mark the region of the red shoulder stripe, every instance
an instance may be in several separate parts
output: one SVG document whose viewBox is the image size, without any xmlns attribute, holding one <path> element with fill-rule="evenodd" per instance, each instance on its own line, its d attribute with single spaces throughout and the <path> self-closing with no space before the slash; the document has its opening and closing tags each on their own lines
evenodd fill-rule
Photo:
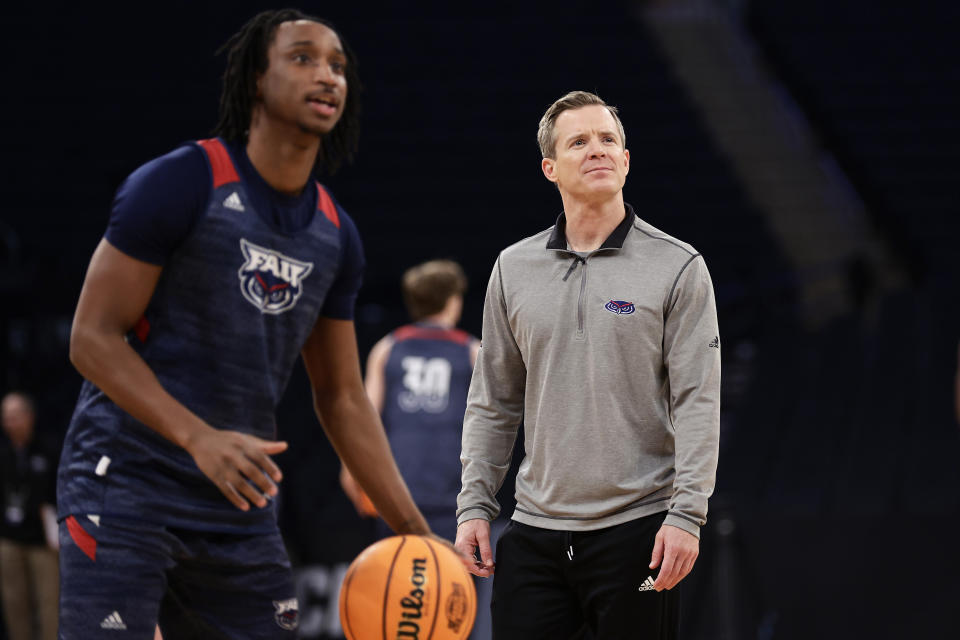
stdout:
<svg viewBox="0 0 960 640">
<path fill-rule="evenodd" d="M 405 325 L 394 330 L 393 334 L 393 338 L 395 342 L 403 341 L 412 337 L 416 332 L 416 327 L 409 325 Z"/>
<path fill-rule="evenodd" d="M 461 345 L 466 345 L 470 340 L 470 335 L 466 332 L 459 329 L 444 329 L 429 327 L 420 327 L 413 325 L 406 325 L 395 330 L 393 334 L 395 342 L 399 342 L 410 339 L 436 340 L 452 342 Z"/>
<path fill-rule="evenodd" d="M 317 206 L 318 210 L 322 211 L 327 218 L 339 229 L 340 226 L 339 216 L 335 205 L 326 190 L 317 182 L 318 195 Z"/>
<path fill-rule="evenodd" d="M 197 142 L 207 155 L 211 166 L 213 179 L 213 188 L 215 189 L 225 184 L 241 181 L 230 157 L 229 153 L 221 141 L 215 138 L 200 140 Z"/>
<path fill-rule="evenodd" d="M 470 334 L 465 331 L 458 329 L 454 329 L 451 331 L 451 335 L 450 339 L 458 344 L 463 345 L 467 345 L 471 340 Z"/>
</svg>

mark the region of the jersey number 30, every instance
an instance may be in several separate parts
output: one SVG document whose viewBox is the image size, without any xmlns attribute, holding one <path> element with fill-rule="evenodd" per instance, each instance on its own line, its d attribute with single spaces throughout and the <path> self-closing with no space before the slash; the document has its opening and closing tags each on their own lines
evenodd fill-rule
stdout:
<svg viewBox="0 0 960 640">
<path fill-rule="evenodd" d="M 402 359 L 401 363 L 404 370 L 404 376 L 403 380 L 404 390 L 399 394 L 398 401 L 402 411 L 413 413 L 421 410 L 430 413 L 438 413 L 443 411 L 448 403 L 451 369 L 451 363 L 446 358 L 426 358 L 414 356 L 407 356 Z"/>
</svg>

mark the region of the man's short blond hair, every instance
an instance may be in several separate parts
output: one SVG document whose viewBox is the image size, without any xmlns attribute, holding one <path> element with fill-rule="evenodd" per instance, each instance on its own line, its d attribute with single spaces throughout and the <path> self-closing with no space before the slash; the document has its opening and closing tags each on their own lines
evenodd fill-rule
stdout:
<svg viewBox="0 0 960 640">
<path fill-rule="evenodd" d="M 408 269 L 403 275 L 402 282 L 403 299 L 411 318 L 416 321 L 442 311 L 451 297 L 455 295 L 463 295 L 467 287 L 467 279 L 461 266 L 452 260 L 432 260 Z"/>
<path fill-rule="evenodd" d="M 617 108 L 608 104 L 595 94 L 584 91 L 572 91 L 554 102 L 546 111 L 540 121 L 537 138 L 541 153 L 543 158 L 556 158 L 556 146 L 555 123 L 560 114 L 566 111 L 594 105 L 605 106 L 616 122 L 619 131 L 621 146 L 625 149 L 625 131 L 619 118 Z"/>
</svg>

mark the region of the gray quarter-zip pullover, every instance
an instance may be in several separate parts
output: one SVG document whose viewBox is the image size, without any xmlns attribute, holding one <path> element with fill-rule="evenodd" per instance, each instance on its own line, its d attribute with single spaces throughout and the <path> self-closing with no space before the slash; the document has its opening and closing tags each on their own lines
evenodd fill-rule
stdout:
<svg viewBox="0 0 960 640">
<path fill-rule="evenodd" d="M 473 518 L 493 519 L 500 512 L 495 496 L 506 475 L 519 424 L 525 424 L 524 456 L 517 475 L 515 521 L 548 529 L 592 531 L 667 510 L 665 522 L 696 535 L 706 520 L 707 501 L 714 488 L 718 451 L 720 372 L 720 346 L 712 282 L 702 257 L 689 245 L 672 238 L 636 217 L 628 204 L 624 220 L 596 252 L 578 254 L 567 247 L 563 214 L 555 226 L 503 250 L 494 266 L 486 293 L 481 348 L 470 387 L 462 440 L 462 490 L 458 497 L 458 524 Z"/>
</svg>

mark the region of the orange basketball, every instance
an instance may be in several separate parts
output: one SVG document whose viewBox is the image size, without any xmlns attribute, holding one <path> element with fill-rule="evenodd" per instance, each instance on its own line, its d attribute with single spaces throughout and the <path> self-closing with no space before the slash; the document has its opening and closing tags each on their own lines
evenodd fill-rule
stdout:
<svg viewBox="0 0 960 640">
<path fill-rule="evenodd" d="M 339 600 L 341 625 L 348 640 L 461 640 L 467 637 L 472 629 L 476 612 L 476 595 L 471 576 L 455 552 L 443 544 L 422 536 L 406 535 L 387 538 L 368 547 L 350 565 L 344 579 Z"/>
</svg>

